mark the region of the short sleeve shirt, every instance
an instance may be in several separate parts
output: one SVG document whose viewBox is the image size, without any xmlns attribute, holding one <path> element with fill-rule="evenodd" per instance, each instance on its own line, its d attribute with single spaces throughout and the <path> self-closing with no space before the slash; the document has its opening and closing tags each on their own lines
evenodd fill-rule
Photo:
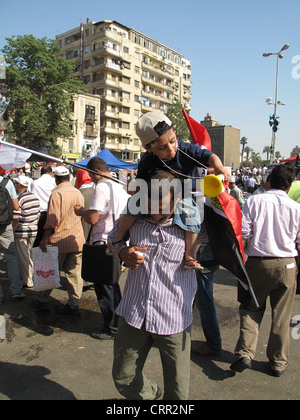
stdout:
<svg viewBox="0 0 300 420">
<path fill-rule="evenodd" d="M 6 186 L 6 188 L 8 191 L 10 195 L 11 199 L 19 198 L 18 197 L 13 183 L 11 180 L 9 180 Z M 0 184 L 4 178 L 1 175 L 0 178 Z"/>
</svg>

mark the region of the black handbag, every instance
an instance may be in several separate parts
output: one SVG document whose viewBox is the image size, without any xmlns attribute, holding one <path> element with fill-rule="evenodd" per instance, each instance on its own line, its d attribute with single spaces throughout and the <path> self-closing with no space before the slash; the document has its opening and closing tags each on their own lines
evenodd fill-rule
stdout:
<svg viewBox="0 0 300 420">
<path fill-rule="evenodd" d="M 100 284 L 111 285 L 118 283 L 121 273 L 121 263 L 119 258 L 115 255 L 110 256 L 106 254 L 107 245 L 105 244 L 94 245 L 89 243 L 92 226 L 91 228 L 86 242 L 83 246 L 82 257 L 82 265 L 81 276 L 84 281 Z M 111 199 L 113 222 L 115 223 L 114 207 L 113 196 Z M 112 189 L 110 185 L 111 191 L 112 196 Z"/>
<path fill-rule="evenodd" d="M 94 245 L 87 243 L 83 245 L 82 260 L 82 268 L 81 275 L 82 279 L 88 282 L 97 283 L 107 285 L 111 285 L 116 284 L 119 280 L 121 273 L 121 266 L 120 259 L 116 255 L 110 256 L 106 254 L 107 244 Z"/>
</svg>

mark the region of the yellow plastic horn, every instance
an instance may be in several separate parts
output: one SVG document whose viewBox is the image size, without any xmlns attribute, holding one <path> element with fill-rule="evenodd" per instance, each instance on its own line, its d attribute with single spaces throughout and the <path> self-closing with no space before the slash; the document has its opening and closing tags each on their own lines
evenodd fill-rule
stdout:
<svg viewBox="0 0 300 420">
<path fill-rule="evenodd" d="M 222 180 L 224 179 L 223 175 L 217 175 L 219 176 L 213 175 L 206 175 L 200 182 L 200 188 L 204 195 L 208 197 L 216 197 L 225 191 Z"/>
</svg>

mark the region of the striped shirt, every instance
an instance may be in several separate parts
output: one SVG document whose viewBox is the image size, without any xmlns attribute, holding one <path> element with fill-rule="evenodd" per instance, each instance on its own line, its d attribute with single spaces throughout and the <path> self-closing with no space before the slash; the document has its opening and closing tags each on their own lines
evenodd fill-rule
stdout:
<svg viewBox="0 0 300 420">
<path fill-rule="evenodd" d="M 49 240 L 49 245 L 56 246 L 58 247 L 60 253 L 64 253 L 81 252 L 85 241 L 80 217 L 75 215 L 74 206 L 77 204 L 84 206 L 84 199 L 80 191 L 73 187 L 70 182 L 61 182 L 52 192 L 49 203 L 47 218 L 44 229 L 52 229 L 53 233 Z"/>
<path fill-rule="evenodd" d="M 181 332 L 191 325 L 193 319 L 192 310 L 193 302 L 197 287 L 196 275 L 194 270 L 184 270 L 183 265 L 185 246 L 184 231 L 179 228 L 170 220 L 162 225 L 157 225 L 149 221 L 137 220 L 130 230 L 130 238 L 131 244 L 146 248 L 144 263 L 136 270 L 129 269 L 123 297 L 116 311 L 118 315 L 124 317 L 127 323 L 140 330 L 145 320 L 145 327 L 148 332 L 163 335 L 175 334 Z M 109 234 L 114 236 L 114 230 Z M 118 224 L 115 224 L 115 230 Z"/>
<path fill-rule="evenodd" d="M 18 238 L 33 237 L 37 235 L 38 227 L 38 222 L 40 211 L 40 204 L 38 199 L 35 195 L 30 192 L 25 191 L 18 196 L 19 206 L 20 207 L 19 211 L 14 211 L 14 217 L 19 219 L 19 223 L 14 234 Z"/>
</svg>

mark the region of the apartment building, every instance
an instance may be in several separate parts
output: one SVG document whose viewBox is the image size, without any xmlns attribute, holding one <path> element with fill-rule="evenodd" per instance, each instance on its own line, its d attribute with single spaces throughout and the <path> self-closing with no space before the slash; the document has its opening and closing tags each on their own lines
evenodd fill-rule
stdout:
<svg viewBox="0 0 300 420">
<path fill-rule="evenodd" d="M 212 145 L 212 151 L 218 155 L 224 164 L 225 166 L 229 167 L 234 170 L 240 166 L 240 130 L 231 126 L 221 124 L 216 121 L 215 117 L 208 113 L 204 119 L 201 123 L 207 130 L 210 136 Z"/>
<path fill-rule="evenodd" d="M 138 119 L 143 113 L 155 110 L 166 112 L 171 104 L 180 101 L 186 109 L 190 109 L 189 102 L 191 98 L 191 70 L 190 61 L 177 52 L 156 41 L 134 29 L 129 28 L 115 21 L 107 20 L 96 22 L 88 20 L 80 26 L 55 37 L 62 48 L 64 56 L 76 66 L 74 76 L 82 80 L 90 94 L 99 95 L 101 99 L 100 124 L 100 149 L 106 147 L 119 158 L 126 161 L 137 161 L 143 152 L 141 144 L 135 133 L 135 126 Z"/>
</svg>

